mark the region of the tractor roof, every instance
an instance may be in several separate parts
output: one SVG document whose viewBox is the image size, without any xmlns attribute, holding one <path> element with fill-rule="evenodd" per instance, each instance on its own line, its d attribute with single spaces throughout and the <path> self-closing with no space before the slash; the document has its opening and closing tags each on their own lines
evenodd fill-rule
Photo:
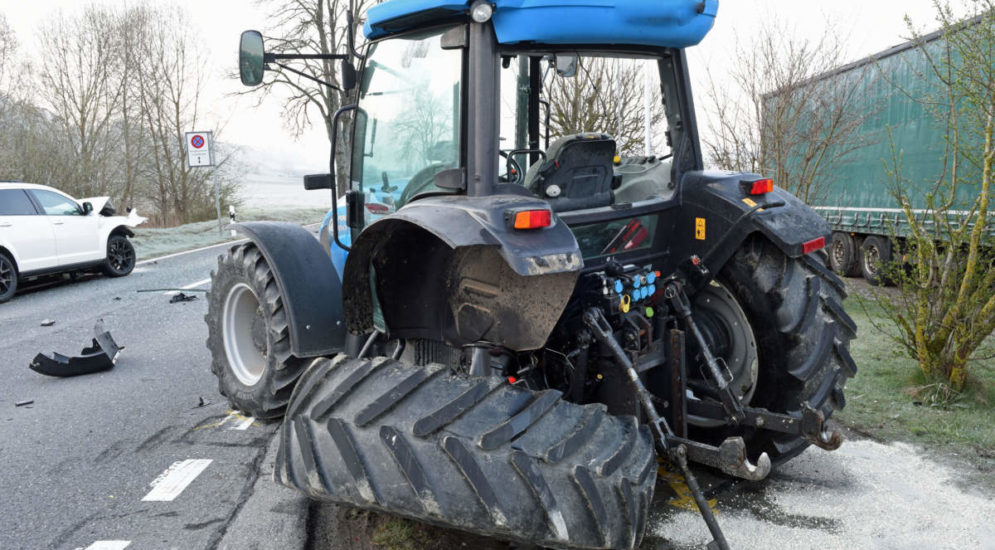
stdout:
<svg viewBox="0 0 995 550">
<path fill-rule="evenodd" d="M 711 29 L 718 9 L 718 0 L 491 0 L 496 9 L 493 20 L 498 42 L 502 44 L 570 45 L 575 46 L 598 45 L 626 45 L 682 48 L 698 44 Z M 364 31 L 367 39 L 376 39 L 450 20 L 457 20 L 467 15 L 472 0 L 388 0 L 368 9 Z"/>
</svg>

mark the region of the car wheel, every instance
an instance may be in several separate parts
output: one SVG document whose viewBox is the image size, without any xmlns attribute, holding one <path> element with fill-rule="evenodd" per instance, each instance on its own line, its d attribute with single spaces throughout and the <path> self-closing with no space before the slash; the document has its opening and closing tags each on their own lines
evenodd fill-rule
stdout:
<svg viewBox="0 0 995 550">
<path fill-rule="evenodd" d="M 17 289 L 18 283 L 18 276 L 16 267 L 10 256 L 0 251 L 0 303 L 6 302 L 13 297 Z"/>
<path fill-rule="evenodd" d="M 108 239 L 107 248 L 107 255 L 104 267 L 104 271 L 108 276 L 115 277 L 121 277 L 130 274 L 134 269 L 136 262 L 136 257 L 134 248 L 127 237 L 123 235 L 113 235 Z"/>
</svg>

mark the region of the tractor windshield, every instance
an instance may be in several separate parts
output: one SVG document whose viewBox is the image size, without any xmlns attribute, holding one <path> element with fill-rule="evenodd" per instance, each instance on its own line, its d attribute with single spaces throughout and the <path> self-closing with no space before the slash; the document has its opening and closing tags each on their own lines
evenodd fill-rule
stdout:
<svg viewBox="0 0 995 550">
<path fill-rule="evenodd" d="M 458 167 L 460 160 L 460 103 L 462 68 L 462 49 L 441 49 L 441 39 L 444 30 L 396 38 L 374 44 L 370 48 L 361 85 L 359 103 L 361 110 L 357 120 L 352 163 L 352 181 L 366 194 L 367 223 L 402 206 L 419 194 L 450 192 L 434 185 L 434 176 L 441 171 Z"/>
</svg>

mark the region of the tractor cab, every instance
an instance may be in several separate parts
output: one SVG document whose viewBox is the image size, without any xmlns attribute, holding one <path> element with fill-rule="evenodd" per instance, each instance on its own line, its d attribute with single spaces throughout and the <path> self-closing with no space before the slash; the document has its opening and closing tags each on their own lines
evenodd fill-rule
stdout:
<svg viewBox="0 0 995 550">
<path fill-rule="evenodd" d="M 333 114 L 329 174 L 305 177 L 307 189 L 331 189 L 333 205 L 321 243 L 294 224 L 249 223 L 236 226 L 250 238 L 221 258 L 208 300 L 209 345 L 220 388 L 234 407 L 259 417 L 283 417 L 275 478 L 316 498 L 389 512 L 488 536 L 557 548 L 635 548 L 640 544 L 655 486 L 658 455 L 681 469 L 718 548 L 729 548 L 688 466 L 689 460 L 755 482 L 811 444 L 831 451 L 843 442 L 828 417 L 844 405 L 843 385 L 857 370 L 847 348 L 856 328 L 841 306 L 844 290 L 819 253 L 830 231 L 819 215 L 762 175 L 704 171 L 684 49 L 702 42 L 717 16 L 718 0 L 387 0 L 366 11 L 364 52 L 349 45 L 347 54 L 268 54 L 258 31 L 243 32 L 239 63 L 243 84 L 262 83 L 267 65 L 293 59 L 340 60 L 342 89 L 352 101 Z"/>
</svg>

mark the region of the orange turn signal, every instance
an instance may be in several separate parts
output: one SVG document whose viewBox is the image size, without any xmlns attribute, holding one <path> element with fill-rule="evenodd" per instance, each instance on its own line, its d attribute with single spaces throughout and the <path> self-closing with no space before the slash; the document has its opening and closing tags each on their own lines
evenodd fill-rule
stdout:
<svg viewBox="0 0 995 550">
<path fill-rule="evenodd" d="M 526 210 L 517 212 L 514 215 L 513 225 L 514 229 L 534 229 L 548 227 L 551 225 L 551 210 Z"/>
</svg>

